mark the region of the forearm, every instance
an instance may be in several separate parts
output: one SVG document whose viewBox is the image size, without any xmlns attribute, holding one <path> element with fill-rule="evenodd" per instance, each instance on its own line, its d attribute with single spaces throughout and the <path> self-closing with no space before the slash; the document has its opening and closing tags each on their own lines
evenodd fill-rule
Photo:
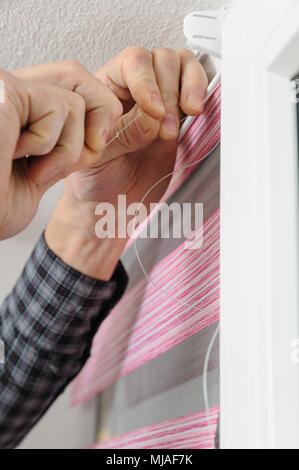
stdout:
<svg viewBox="0 0 299 470">
<path fill-rule="evenodd" d="M 125 242 L 112 244 L 108 241 L 92 239 L 85 233 L 75 230 L 76 224 L 69 211 L 67 216 L 59 204 L 47 230 L 48 246 L 43 236 L 36 247 L 13 291 L 7 298 L 0 309 L 0 337 L 5 343 L 6 363 L 0 366 L 0 448 L 13 448 L 20 442 L 71 380 L 76 376 L 85 363 L 89 355 L 93 338 L 99 326 L 122 295 L 127 285 L 127 277 L 121 265 L 117 264 Z M 60 217 L 64 214 L 64 222 Z M 61 236 L 63 244 L 59 242 Z"/>
<path fill-rule="evenodd" d="M 121 238 L 109 238 L 101 239 L 96 236 L 95 229 L 96 220 L 95 215 L 95 204 L 86 202 L 84 206 L 74 206 L 67 197 L 63 197 L 58 203 L 45 233 L 45 237 L 48 245 L 52 251 L 68 265 L 88 276 L 99 280 L 108 281 L 111 277 L 119 261 L 121 255 L 127 243 L 127 239 Z"/>
</svg>

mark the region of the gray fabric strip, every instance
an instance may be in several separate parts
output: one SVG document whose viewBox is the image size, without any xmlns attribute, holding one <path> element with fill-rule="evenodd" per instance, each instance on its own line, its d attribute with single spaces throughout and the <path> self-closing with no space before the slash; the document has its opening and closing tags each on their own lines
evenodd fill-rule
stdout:
<svg viewBox="0 0 299 470">
<path fill-rule="evenodd" d="M 99 428 L 108 432 L 110 437 L 129 432 L 138 428 L 206 409 L 203 397 L 203 378 L 202 373 L 207 349 L 217 325 L 213 324 L 165 353 L 140 367 L 131 373 L 121 378 L 105 390 L 100 396 Z M 207 377 L 209 406 L 213 407 L 219 405 L 219 363 L 218 354 L 219 344 L 218 337 L 212 349 L 208 365 L 208 372 Z"/>
</svg>

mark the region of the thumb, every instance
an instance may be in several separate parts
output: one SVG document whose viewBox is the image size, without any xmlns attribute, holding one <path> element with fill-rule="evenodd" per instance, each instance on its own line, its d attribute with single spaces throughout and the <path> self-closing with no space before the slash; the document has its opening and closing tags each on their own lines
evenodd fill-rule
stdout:
<svg viewBox="0 0 299 470">
<path fill-rule="evenodd" d="M 112 128 L 108 140 L 108 145 L 105 152 L 105 160 L 114 159 L 126 153 L 131 153 L 146 147 L 157 139 L 159 132 L 161 123 L 159 119 L 155 119 L 146 113 L 140 106 L 136 105 L 130 112 L 122 116 Z"/>
<path fill-rule="evenodd" d="M 19 116 L 14 106 L 7 100 L 0 101 L 0 163 L 1 167 L 0 176 L 0 195 L 5 194 L 6 188 L 9 182 L 9 177 L 12 167 L 12 162 L 14 155 L 20 132 L 20 121 Z M 0 80 L 0 86 L 2 86 L 1 79 Z"/>
</svg>

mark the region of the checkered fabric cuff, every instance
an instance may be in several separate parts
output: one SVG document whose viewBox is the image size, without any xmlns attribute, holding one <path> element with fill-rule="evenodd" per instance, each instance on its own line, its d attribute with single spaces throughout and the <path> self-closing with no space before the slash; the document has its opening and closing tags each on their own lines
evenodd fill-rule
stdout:
<svg viewBox="0 0 299 470">
<path fill-rule="evenodd" d="M 109 282 L 104 282 L 86 276 L 67 265 L 50 250 L 42 235 L 11 294 L 7 297 L 0 309 L 0 337 L 5 343 L 5 364 L 0 364 L 0 447 L 14 447 L 25 435 L 65 387 L 78 373 L 85 363 L 89 355 L 93 338 L 99 326 L 124 293 L 128 282 L 127 274 L 120 262 Z"/>
</svg>

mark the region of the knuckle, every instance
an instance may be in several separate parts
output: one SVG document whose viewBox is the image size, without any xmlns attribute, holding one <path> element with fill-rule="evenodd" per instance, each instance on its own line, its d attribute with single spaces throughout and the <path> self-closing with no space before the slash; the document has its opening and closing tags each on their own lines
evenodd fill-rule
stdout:
<svg viewBox="0 0 299 470">
<path fill-rule="evenodd" d="M 54 148 L 56 143 L 56 140 L 52 138 L 48 138 L 50 137 L 46 135 L 41 135 L 39 139 L 39 142 L 37 146 L 36 147 L 36 151 L 42 155 L 46 155 L 50 153 Z"/>
<path fill-rule="evenodd" d="M 145 61 L 151 60 L 152 56 L 151 52 L 147 49 L 143 47 L 135 46 L 126 50 L 126 56 L 128 60 L 129 63 L 135 63 L 139 64 Z"/>
<path fill-rule="evenodd" d="M 118 118 L 122 115 L 123 111 L 123 106 L 119 100 L 118 98 L 113 95 L 111 106 L 112 115 L 114 120 Z"/>
<path fill-rule="evenodd" d="M 118 141 L 121 146 L 126 149 L 130 149 L 130 148 L 134 142 L 134 137 L 132 133 L 129 129 L 127 130 L 126 130 L 120 134 L 119 133 Z"/>
<path fill-rule="evenodd" d="M 74 92 L 71 92 L 71 96 L 72 106 L 74 110 L 78 113 L 82 114 L 85 113 L 86 105 L 84 98 L 80 95 Z"/>
<path fill-rule="evenodd" d="M 25 108 L 24 97 L 23 99 L 23 94 L 16 89 L 11 83 L 3 80 L 4 86 L 4 104 L 13 105 L 16 109 L 18 108 L 22 109 Z M 1 75 L 0 78 L 1 80 Z"/>
<path fill-rule="evenodd" d="M 163 98 L 165 102 L 165 104 L 171 107 L 176 107 L 178 106 L 179 96 L 179 90 L 175 90 L 173 91 L 164 91 L 163 94 Z"/>
<path fill-rule="evenodd" d="M 165 58 L 175 59 L 179 57 L 178 56 L 177 52 L 170 48 L 164 47 L 162 47 L 155 50 L 155 52 L 156 54 L 164 57 Z"/>
<path fill-rule="evenodd" d="M 70 111 L 70 107 L 68 102 L 64 99 L 58 98 L 57 96 L 53 96 L 49 101 L 49 106 L 44 108 L 46 113 L 48 107 L 48 113 L 51 117 L 49 122 L 51 123 L 51 128 L 61 131 L 66 121 Z"/>
<path fill-rule="evenodd" d="M 74 59 L 70 59 L 63 61 L 62 64 L 67 69 L 72 72 L 77 72 L 77 71 L 82 69 L 83 67 L 81 63 L 78 60 Z"/>
<path fill-rule="evenodd" d="M 136 122 L 130 126 L 124 131 L 119 134 L 118 138 L 118 142 L 124 150 L 129 150 L 133 147 L 135 147 L 137 143 L 143 147 L 154 141 L 157 137 L 159 132 L 159 121 L 155 122 L 156 123 L 151 123 L 150 127 L 145 131 L 139 126 Z M 125 124 L 123 119 L 121 123 L 121 128 L 123 128 Z"/>
<path fill-rule="evenodd" d="M 180 58 L 177 52 L 172 49 L 170 49 L 167 47 L 161 47 L 155 51 L 155 56 L 159 58 L 160 61 L 167 61 L 168 64 L 173 64 L 176 68 L 179 64 L 180 60 Z"/>
<path fill-rule="evenodd" d="M 69 113 L 70 109 L 69 105 L 66 100 L 62 99 L 57 99 L 57 103 L 55 107 L 56 115 L 57 113 L 59 122 L 64 122 Z"/>
<path fill-rule="evenodd" d="M 59 67 L 58 75 L 60 75 L 60 81 L 62 78 L 67 85 L 68 83 L 68 88 L 74 90 L 81 81 L 82 77 L 82 76 L 86 70 L 85 68 L 79 61 L 75 60 L 67 60 L 63 62 L 61 67 Z"/>
<path fill-rule="evenodd" d="M 7 74 L 3 75 L 2 74 L 0 78 L 3 82 L 4 102 L 1 106 L 3 111 L 14 114 L 17 113 L 20 119 L 22 120 L 21 116 L 25 115 L 28 117 L 31 107 L 31 103 L 28 98 L 30 94 L 31 86 L 32 84 L 27 80 L 22 81 L 18 79 Z"/>
<path fill-rule="evenodd" d="M 134 135 L 135 133 L 135 138 L 136 136 L 136 132 L 134 133 L 134 129 L 133 128 L 135 124 L 134 122 L 134 125 L 129 127 L 125 130 L 121 132 L 118 132 L 118 139 L 117 139 L 119 144 L 126 149 L 130 148 L 130 147 L 134 141 Z M 125 127 L 125 122 L 123 117 L 121 117 L 119 124 L 121 130 Z"/>
<path fill-rule="evenodd" d="M 144 47 L 140 46 L 134 46 L 126 49 L 126 54 L 130 55 L 134 57 L 140 57 L 147 56 L 151 54 L 149 50 Z"/>
<path fill-rule="evenodd" d="M 185 48 L 182 49 L 178 51 L 179 55 L 180 55 L 187 58 L 196 58 L 195 54 L 190 50 Z"/>
<path fill-rule="evenodd" d="M 160 124 L 158 121 L 155 121 L 151 126 L 147 132 L 143 133 L 142 134 L 142 140 L 145 144 L 149 144 L 156 140 L 158 136 L 159 132 Z"/>
</svg>

